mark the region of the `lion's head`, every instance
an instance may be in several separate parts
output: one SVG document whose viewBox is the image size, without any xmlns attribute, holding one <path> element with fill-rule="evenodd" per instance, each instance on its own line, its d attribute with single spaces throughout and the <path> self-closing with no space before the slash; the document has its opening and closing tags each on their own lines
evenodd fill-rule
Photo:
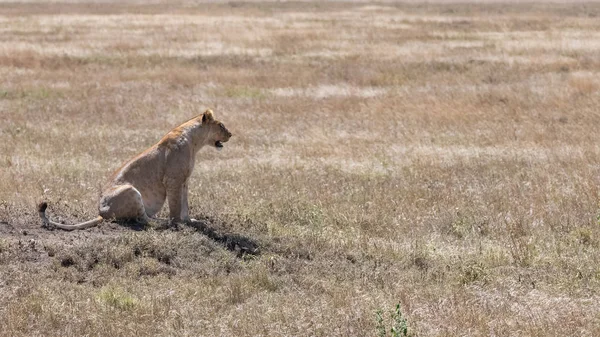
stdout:
<svg viewBox="0 0 600 337">
<path fill-rule="evenodd" d="M 232 135 L 230 131 L 225 127 L 223 123 L 215 119 L 212 110 L 208 109 L 202 114 L 202 126 L 208 128 L 208 134 L 206 143 L 214 146 L 217 150 L 221 150 L 223 148 L 223 144 L 229 140 Z"/>
</svg>

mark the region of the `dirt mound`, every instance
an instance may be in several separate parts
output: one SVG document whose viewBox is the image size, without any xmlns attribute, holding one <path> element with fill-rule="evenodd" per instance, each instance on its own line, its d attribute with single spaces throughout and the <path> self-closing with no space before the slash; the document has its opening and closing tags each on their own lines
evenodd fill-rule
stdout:
<svg viewBox="0 0 600 337">
<path fill-rule="evenodd" d="M 176 275 L 208 276 L 227 275 L 240 267 L 234 260 L 245 259 L 261 253 L 259 243 L 254 239 L 232 232 L 228 229 L 235 225 L 213 217 L 201 216 L 188 225 L 169 226 L 167 221 L 160 221 L 147 228 L 125 223 L 104 222 L 99 227 L 75 231 L 49 230 L 31 220 L 23 223 L 19 220 L 0 221 L 0 264 L 11 264 L 40 271 L 49 277 L 75 283 L 89 283 L 95 286 L 103 286 L 117 275 L 130 279 L 149 277 L 165 277 L 170 278 Z"/>
</svg>

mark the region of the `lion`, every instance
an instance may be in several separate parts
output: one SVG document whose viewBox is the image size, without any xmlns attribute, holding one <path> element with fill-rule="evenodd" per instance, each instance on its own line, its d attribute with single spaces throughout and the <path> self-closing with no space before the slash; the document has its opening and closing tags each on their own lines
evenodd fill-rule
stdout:
<svg viewBox="0 0 600 337">
<path fill-rule="evenodd" d="M 99 216 L 94 219 L 84 222 L 70 225 L 54 222 L 48 219 L 45 213 L 47 206 L 47 202 L 41 202 L 38 207 L 38 211 L 45 227 L 67 230 L 86 229 L 100 224 L 103 220 L 108 219 L 133 221 L 145 225 L 160 211 L 167 199 L 171 223 L 188 223 L 192 221 L 189 216 L 188 195 L 189 179 L 194 167 L 196 153 L 205 145 L 212 145 L 218 150 L 223 150 L 223 143 L 227 142 L 232 135 L 222 122 L 215 119 L 212 110 L 208 109 L 203 113 L 187 121 L 170 131 L 157 143 L 127 162 L 111 176 L 101 195 L 98 208 Z"/>
</svg>

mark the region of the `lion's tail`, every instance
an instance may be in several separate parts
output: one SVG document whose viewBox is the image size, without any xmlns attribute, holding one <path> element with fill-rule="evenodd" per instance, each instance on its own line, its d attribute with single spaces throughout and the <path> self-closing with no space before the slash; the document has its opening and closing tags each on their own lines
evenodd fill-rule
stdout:
<svg viewBox="0 0 600 337">
<path fill-rule="evenodd" d="M 63 224 L 51 221 L 46 216 L 45 212 L 48 206 L 46 202 L 41 202 L 38 206 L 38 210 L 39 214 L 43 221 L 43 226 L 49 228 L 57 228 L 65 230 L 69 230 L 84 229 L 88 228 L 93 227 L 99 224 L 103 221 L 103 217 L 99 216 L 94 219 L 84 222 L 76 224 L 70 225 Z"/>
</svg>

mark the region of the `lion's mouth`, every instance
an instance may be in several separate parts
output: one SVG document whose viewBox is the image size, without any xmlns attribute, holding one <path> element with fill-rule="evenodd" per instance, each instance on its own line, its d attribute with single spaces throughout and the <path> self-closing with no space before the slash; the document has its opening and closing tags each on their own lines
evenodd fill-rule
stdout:
<svg viewBox="0 0 600 337">
<path fill-rule="evenodd" d="M 223 147 L 223 143 L 220 141 L 216 141 L 215 143 L 215 147 L 218 149 L 222 149 Z"/>
</svg>

